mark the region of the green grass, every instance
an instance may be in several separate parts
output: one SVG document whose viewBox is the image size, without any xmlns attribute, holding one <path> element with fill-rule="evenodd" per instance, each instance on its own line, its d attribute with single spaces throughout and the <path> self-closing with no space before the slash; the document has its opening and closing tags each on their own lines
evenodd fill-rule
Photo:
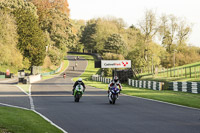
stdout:
<svg viewBox="0 0 200 133">
<path fill-rule="evenodd" d="M 18 69 L 15 67 L 14 66 L 0 65 L 0 72 L 6 72 L 7 69 L 11 70 L 10 71 L 10 73 L 14 73 L 16 76 L 18 72 Z M 42 68 L 42 73 L 49 72 L 50 72 L 57 69 L 59 66 L 53 66 L 52 64 L 51 68 L 52 66 L 52 69 L 48 68 Z M 26 73 L 30 73 L 30 70 L 25 70 Z M 67 62 L 67 59 L 65 59 L 63 60 Z M 63 65 L 68 65 L 66 63 Z"/>
<path fill-rule="evenodd" d="M 199 108 L 200 108 L 200 94 L 194 94 L 182 92 L 177 92 L 166 90 L 159 91 L 146 89 L 141 89 L 135 88 L 126 84 L 122 84 L 123 88 L 123 89 L 122 93 L 125 94 L 132 96 L 134 96 L 151 99 L 167 102 L 182 105 L 190 107 Z M 80 77 L 83 78 L 85 84 L 98 88 L 104 89 L 107 90 L 108 86 L 108 84 L 105 84 L 100 82 L 92 81 L 90 77 L 92 76 L 90 75 L 96 74 L 99 70 L 98 68 L 94 68 L 94 59 L 92 56 L 86 55 L 78 55 L 83 57 L 89 60 L 88 62 L 88 66 L 85 71 Z M 73 79 L 74 81 L 78 79 L 78 77 Z"/>
<path fill-rule="evenodd" d="M 0 127 L 0 133 L 12 133 L 10 132 L 6 129 L 1 128 L 3 129 L 1 129 Z"/>
<path fill-rule="evenodd" d="M 30 84 L 19 84 L 16 86 L 18 86 L 24 90 L 25 92 L 29 93 L 29 90 Z M 64 60 L 63 63 L 64 63 L 60 72 L 59 73 L 61 73 L 68 67 L 69 63 L 69 61 L 68 60 Z M 57 72 L 56 74 L 48 76 L 43 76 L 42 78 L 43 80 L 52 78 L 57 74 L 58 74 Z"/>
<path fill-rule="evenodd" d="M 63 65 L 60 72 L 56 73 L 52 75 L 44 76 L 42 76 L 43 81 L 44 80 L 52 78 L 59 73 L 65 72 L 63 71 L 68 67 L 69 63 L 69 61 L 65 59 L 63 62 Z"/>
<path fill-rule="evenodd" d="M 182 66 L 177 67 L 169 69 L 168 68 L 168 72 L 167 69 L 166 69 L 162 71 L 159 70 L 158 74 L 154 75 L 150 74 L 152 73 L 147 73 L 147 72 L 139 74 L 138 76 L 142 78 L 139 79 L 143 80 L 147 80 L 162 81 L 168 81 L 166 82 L 173 81 L 187 81 L 196 82 L 200 81 L 200 62 L 196 62 L 196 63 L 189 64 Z"/>
<path fill-rule="evenodd" d="M 101 69 L 97 68 L 94 68 L 94 62 L 95 60 L 93 56 L 89 55 L 85 55 L 79 54 L 80 55 L 76 54 L 71 54 L 69 55 L 79 56 L 84 58 L 88 61 L 88 65 L 84 73 L 80 76 L 86 84 L 89 84 L 91 81 L 91 76 L 94 74 L 99 73 L 97 72 Z M 77 79 L 80 77 L 75 77 L 77 78 L 73 78 L 73 81 L 79 80 Z"/>
<path fill-rule="evenodd" d="M 151 99 L 167 102 L 182 105 L 196 108 L 200 108 L 200 94 L 194 94 L 182 92 L 177 92 L 166 90 L 159 91 L 153 90 L 143 89 L 139 89 L 132 87 L 131 87 L 127 85 L 123 85 L 123 93 L 128 95 L 140 97 Z"/>
<path fill-rule="evenodd" d="M 18 86 L 24 90 L 25 92 L 29 93 L 29 90 L 30 84 L 19 84 L 16 86 Z"/>
<path fill-rule="evenodd" d="M 17 74 L 18 70 L 18 69 L 13 66 L 0 65 L 0 72 L 6 72 L 7 68 L 8 69 L 10 70 L 10 74 L 11 73 Z"/>
<path fill-rule="evenodd" d="M 8 107 L 0 107 L 0 131 L 3 130 L 5 130 L 12 133 L 62 133 L 62 131 L 58 129 L 45 120 L 37 114 L 32 111 L 27 110 L 19 109 Z"/>
</svg>

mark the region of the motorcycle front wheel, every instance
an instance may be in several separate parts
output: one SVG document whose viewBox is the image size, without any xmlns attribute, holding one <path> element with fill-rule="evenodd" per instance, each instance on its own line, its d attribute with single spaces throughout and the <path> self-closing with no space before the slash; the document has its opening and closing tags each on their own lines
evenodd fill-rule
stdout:
<svg viewBox="0 0 200 133">
<path fill-rule="evenodd" d="M 78 94 L 75 94 L 74 99 L 75 102 L 79 102 L 79 98 Z"/>
<path fill-rule="evenodd" d="M 117 100 L 117 95 L 113 95 L 112 100 L 112 104 L 115 104 L 116 98 Z"/>
</svg>

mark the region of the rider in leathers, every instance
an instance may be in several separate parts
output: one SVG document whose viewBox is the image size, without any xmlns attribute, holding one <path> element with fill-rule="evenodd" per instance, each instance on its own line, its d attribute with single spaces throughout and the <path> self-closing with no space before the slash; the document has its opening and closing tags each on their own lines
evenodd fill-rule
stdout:
<svg viewBox="0 0 200 133">
<path fill-rule="evenodd" d="M 117 76 L 116 75 L 108 86 L 108 95 L 110 91 L 112 86 L 116 84 L 118 86 L 119 86 L 120 91 L 122 91 L 122 86 L 119 82 L 119 80 Z"/>
<path fill-rule="evenodd" d="M 73 88 L 72 92 L 73 90 L 72 95 L 74 95 L 74 91 L 77 85 L 80 84 L 83 86 L 83 91 L 85 91 L 85 85 L 82 80 L 82 78 L 80 78 L 74 83 Z"/>
</svg>

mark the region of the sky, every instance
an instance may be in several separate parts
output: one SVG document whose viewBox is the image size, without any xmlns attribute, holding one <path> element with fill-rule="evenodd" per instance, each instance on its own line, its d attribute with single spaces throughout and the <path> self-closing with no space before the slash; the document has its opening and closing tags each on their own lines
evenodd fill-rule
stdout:
<svg viewBox="0 0 200 133">
<path fill-rule="evenodd" d="M 192 32 L 189 37 L 188 43 L 194 46 L 196 46 L 200 47 L 200 0 L 68 0 L 69 4 L 70 12 L 70 17 L 73 19 L 79 19 L 88 20 L 94 18 L 110 16 L 115 16 L 113 17 L 121 18 L 126 22 L 128 26 L 133 25 L 137 26 L 139 22 L 144 16 L 145 11 L 150 9 L 154 11 L 158 17 L 164 14 L 168 15 L 172 14 L 181 19 L 185 19 L 187 23 L 192 25 Z"/>
</svg>

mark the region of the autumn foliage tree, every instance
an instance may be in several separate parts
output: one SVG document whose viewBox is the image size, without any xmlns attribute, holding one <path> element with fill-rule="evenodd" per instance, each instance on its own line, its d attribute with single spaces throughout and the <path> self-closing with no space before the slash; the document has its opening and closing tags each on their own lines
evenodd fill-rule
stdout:
<svg viewBox="0 0 200 133">
<path fill-rule="evenodd" d="M 1 10 L 0 11 L 0 17 L 1 15 L 0 24 L 0 65 L 2 65 L 15 66 L 15 67 L 20 69 L 23 67 L 22 64 L 22 60 L 23 58 L 20 52 L 17 48 L 18 38 L 17 31 L 17 27 L 14 16 L 9 12 L 8 12 Z"/>
<path fill-rule="evenodd" d="M 61 11 L 63 13 L 68 15 L 69 16 L 70 11 L 68 1 L 66 0 L 27 0 L 33 3 L 37 8 L 39 17 L 42 18 L 46 16 L 47 16 L 51 15 L 47 12 L 51 9 L 55 9 Z"/>
<path fill-rule="evenodd" d="M 45 49 L 46 45 L 45 38 L 43 31 L 40 29 L 38 21 L 33 15 L 33 14 L 28 11 L 21 9 L 19 9 L 15 11 L 15 15 L 17 22 L 18 27 L 17 30 L 19 37 L 18 45 L 17 45 L 22 54 L 23 54 L 24 58 L 28 58 L 31 64 L 31 66 L 39 66 L 43 64 L 45 56 Z"/>
<path fill-rule="evenodd" d="M 73 44 L 70 43 L 72 42 L 70 37 L 73 37 L 72 32 L 71 25 L 69 19 L 69 5 L 67 0 L 28 0 L 31 2 L 38 8 L 37 13 L 39 16 L 39 23 L 41 28 L 46 34 L 47 38 L 49 38 L 48 44 L 48 48 L 47 55 L 48 56 L 50 57 L 51 61 L 54 65 L 59 65 L 63 59 L 64 56 L 66 55 L 67 47 L 69 47 Z M 55 56 L 51 53 L 57 53 L 57 56 Z"/>
</svg>

